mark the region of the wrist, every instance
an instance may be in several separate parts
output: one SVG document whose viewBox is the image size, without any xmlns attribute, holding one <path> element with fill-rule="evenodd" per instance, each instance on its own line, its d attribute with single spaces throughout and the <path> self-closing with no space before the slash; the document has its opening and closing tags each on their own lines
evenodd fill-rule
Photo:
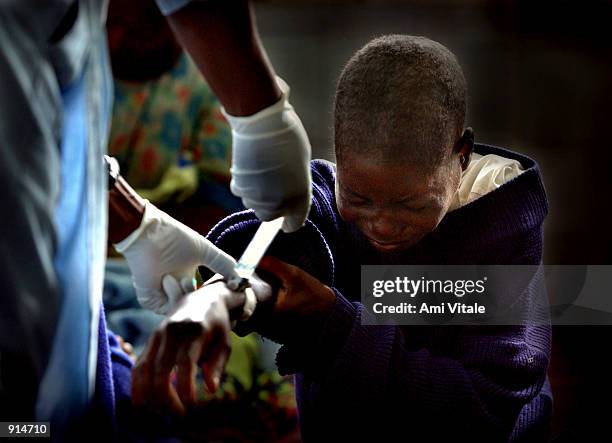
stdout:
<svg viewBox="0 0 612 443">
<path fill-rule="evenodd" d="M 114 244 L 121 242 L 140 226 L 145 212 L 146 200 L 142 199 L 130 185 L 120 176 L 118 176 L 113 186 L 109 191 L 109 241 Z"/>
<path fill-rule="evenodd" d="M 234 114 L 228 107 L 222 107 L 221 111 L 228 122 L 234 134 L 246 137 L 260 137 L 264 134 L 273 134 L 287 129 L 288 125 L 287 112 L 293 111 L 293 107 L 289 102 L 290 89 L 286 82 L 280 77 L 275 77 L 274 82 L 278 92 L 274 97 L 274 99 L 254 112 L 249 114 Z"/>
<path fill-rule="evenodd" d="M 243 309 L 247 298 L 244 291 L 237 292 L 229 289 L 226 284 L 226 278 L 219 274 L 217 274 L 203 283 L 202 287 L 218 284 L 222 285 L 223 289 L 215 292 L 227 308 L 230 316 L 230 320 L 240 320 L 243 314 Z"/>
</svg>

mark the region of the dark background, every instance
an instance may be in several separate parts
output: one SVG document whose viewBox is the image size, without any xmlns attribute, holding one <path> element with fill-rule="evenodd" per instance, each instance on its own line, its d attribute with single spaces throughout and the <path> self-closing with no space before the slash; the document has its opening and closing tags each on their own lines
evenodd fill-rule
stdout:
<svg viewBox="0 0 612 443">
<path fill-rule="evenodd" d="M 489 1 L 481 0 L 331 1 L 257 1 L 256 8 L 260 33 L 276 71 L 292 85 L 292 101 L 303 121 L 311 139 L 314 157 L 332 158 L 332 99 L 337 75 L 349 56 L 374 36 L 391 33 L 423 35 L 443 43 L 456 54 L 465 71 L 470 90 L 468 122 L 475 130 L 477 141 L 506 147 L 533 156 L 540 164 L 550 203 L 550 210 L 545 226 L 545 263 L 550 264 L 609 264 L 612 260 L 612 157 L 610 140 L 612 91 L 612 1 Z M 564 326 L 553 330 L 554 347 L 550 375 L 555 395 L 553 434 L 559 441 L 610 441 L 612 430 L 612 363 L 612 327 Z"/>
</svg>

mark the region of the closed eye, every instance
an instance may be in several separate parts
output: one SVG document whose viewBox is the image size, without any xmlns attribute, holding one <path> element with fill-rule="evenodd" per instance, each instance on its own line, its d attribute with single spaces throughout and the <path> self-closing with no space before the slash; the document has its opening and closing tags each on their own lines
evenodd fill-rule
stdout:
<svg viewBox="0 0 612 443">
<path fill-rule="evenodd" d="M 415 212 L 419 212 L 424 210 L 428 207 L 426 204 L 420 205 L 415 205 L 414 203 L 410 203 L 404 202 L 406 203 L 401 203 L 402 208 Z"/>
<path fill-rule="evenodd" d="M 370 204 L 371 203 L 368 199 L 355 197 L 350 197 L 347 199 L 349 204 L 356 206 L 365 206 Z"/>
<path fill-rule="evenodd" d="M 365 197 L 348 190 L 343 191 L 341 194 L 342 199 L 347 201 L 349 204 L 354 205 L 367 205 L 371 203 L 369 199 Z"/>
</svg>

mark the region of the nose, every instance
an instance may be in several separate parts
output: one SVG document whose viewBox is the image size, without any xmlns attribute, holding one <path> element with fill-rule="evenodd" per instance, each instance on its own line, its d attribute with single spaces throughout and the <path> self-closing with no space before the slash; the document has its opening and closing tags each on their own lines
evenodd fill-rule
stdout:
<svg viewBox="0 0 612 443">
<path fill-rule="evenodd" d="M 390 212 L 385 210 L 386 211 L 377 211 L 370 220 L 369 225 L 370 237 L 381 242 L 397 240 L 401 231 L 401 225 L 395 219 Z"/>
</svg>

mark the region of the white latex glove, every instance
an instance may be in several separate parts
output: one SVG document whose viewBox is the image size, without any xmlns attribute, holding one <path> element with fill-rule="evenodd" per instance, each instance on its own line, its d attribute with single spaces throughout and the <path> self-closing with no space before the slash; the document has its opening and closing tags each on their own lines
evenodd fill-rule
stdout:
<svg viewBox="0 0 612 443">
<path fill-rule="evenodd" d="M 249 117 L 235 117 L 223 112 L 232 129 L 233 141 L 231 192 L 241 198 L 244 205 L 254 210 L 259 219 L 266 221 L 282 216 L 286 217 L 282 229 L 286 232 L 291 232 L 300 228 L 304 223 L 310 208 L 312 194 L 310 165 L 311 149 L 307 134 L 298 116 L 289 102 L 289 87 L 282 79 L 276 78 L 282 91 L 282 98 L 275 104 Z"/>
<path fill-rule="evenodd" d="M 115 245 L 116 250 L 124 255 L 132 272 L 134 285 L 139 303 L 144 307 L 164 315 L 171 311 L 182 294 L 193 291 L 195 271 L 199 265 L 203 265 L 227 278 L 235 276 L 235 260 L 192 229 L 176 220 L 147 201 L 141 225 L 125 239 Z M 162 285 L 162 277 L 167 274 L 174 277 L 174 282 L 183 288 L 179 294 L 169 281 L 165 282 L 166 288 Z"/>
<path fill-rule="evenodd" d="M 217 274 L 206 282 L 198 291 L 202 291 L 205 287 L 209 288 L 203 292 L 213 292 L 217 295 L 221 295 L 228 310 L 232 310 L 243 306 L 247 318 L 252 314 L 257 303 L 267 301 L 272 295 L 272 289 L 270 285 L 254 273 L 249 280 L 251 290 L 255 298 L 249 301 L 249 294 L 241 292 L 234 291 L 228 288 L 224 281 L 218 281 L 225 276 Z M 196 291 L 194 282 L 179 282 L 173 275 L 164 275 L 162 282 L 164 292 L 169 299 L 175 300 L 179 300 L 189 293 Z"/>
</svg>

